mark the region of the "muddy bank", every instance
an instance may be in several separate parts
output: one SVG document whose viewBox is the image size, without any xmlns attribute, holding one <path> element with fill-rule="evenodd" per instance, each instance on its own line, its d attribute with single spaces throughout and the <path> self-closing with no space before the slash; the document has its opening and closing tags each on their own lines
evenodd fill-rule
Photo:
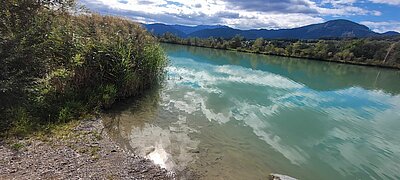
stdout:
<svg viewBox="0 0 400 180">
<path fill-rule="evenodd" d="M 7 144 L 3 139 L 0 143 L 0 179 L 98 179 L 175 179 L 175 175 L 172 173 L 155 165 L 150 161 L 125 151 L 117 146 L 109 137 L 104 129 L 101 120 L 96 119 L 77 122 L 61 127 L 48 135 L 40 135 L 20 140 L 7 140 Z"/>
</svg>

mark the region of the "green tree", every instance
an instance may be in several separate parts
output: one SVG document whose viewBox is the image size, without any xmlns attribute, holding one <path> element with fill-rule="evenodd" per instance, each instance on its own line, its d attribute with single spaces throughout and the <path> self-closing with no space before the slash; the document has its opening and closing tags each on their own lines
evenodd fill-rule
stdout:
<svg viewBox="0 0 400 180">
<path fill-rule="evenodd" d="M 252 44 L 252 49 L 257 52 L 259 52 L 263 51 L 264 41 L 264 39 L 262 38 L 257 38 L 254 42 L 253 46 Z"/>
<path fill-rule="evenodd" d="M 241 47 L 242 42 L 244 38 L 238 34 L 234 36 L 229 42 L 229 47 L 233 49 L 237 49 L 237 48 Z"/>
</svg>

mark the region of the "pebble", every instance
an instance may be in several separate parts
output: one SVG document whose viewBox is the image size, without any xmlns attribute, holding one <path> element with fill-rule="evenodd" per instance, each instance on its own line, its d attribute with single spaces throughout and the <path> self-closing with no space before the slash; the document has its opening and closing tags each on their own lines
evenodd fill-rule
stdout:
<svg viewBox="0 0 400 180">
<path fill-rule="evenodd" d="M 12 149 L 5 143 L 0 140 L 0 180 L 15 179 L 106 179 L 111 176 L 116 179 L 176 179 L 175 174 L 159 167 L 150 161 L 134 154 L 129 154 L 122 150 L 118 151 L 119 147 L 109 138 L 105 132 L 101 133 L 102 138 L 98 140 L 90 133 L 95 131 L 100 132 L 103 127 L 100 118 L 92 121 L 82 121 L 73 133 L 82 133 L 83 135 L 76 139 L 60 140 L 51 138 L 49 142 L 44 142 L 33 138 L 29 139 L 17 139 L 18 143 L 25 144 L 24 150 L 16 151 Z M 77 150 L 86 150 L 90 152 L 89 148 L 99 148 L 98 154 L 93 157 L 90 153 L 86 153 Z M 88 144 L 84 142 L 92 142 Z"/>
</svg>

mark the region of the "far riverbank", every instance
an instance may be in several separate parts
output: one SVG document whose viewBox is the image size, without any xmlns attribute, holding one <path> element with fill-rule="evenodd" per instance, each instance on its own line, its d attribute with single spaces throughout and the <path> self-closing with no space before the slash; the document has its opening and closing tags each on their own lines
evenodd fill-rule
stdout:
<svg viewBox="0 0 400 180">
<path fill-rule="evenodd" d="M 209 39 L 191 38 L 183 39 L 173 36 L 164 35 L 164 36 L 159 37 L 159 41 L 165 43 L 191 46 L 208 48 L 232 51 L 286 57 L 297 58 L 320 61 L 366 66 L 395 69 L 400 70 L 400 41 L 398 37 L 378 39 L 371 38 L 361 39 L 324 40 L 265 40 L 261 38 L 254 40 L 244 40 L 238 37 L 235 37 L 230 40 L 226 40 L 219 38 L 207 38 Z"/>
</svg>

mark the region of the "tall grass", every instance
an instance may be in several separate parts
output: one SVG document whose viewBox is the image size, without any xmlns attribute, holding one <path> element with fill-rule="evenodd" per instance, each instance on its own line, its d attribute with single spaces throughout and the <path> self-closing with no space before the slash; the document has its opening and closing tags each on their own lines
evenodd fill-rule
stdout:
<svg viewBox="0 0 400 180">
<path fill-rule="evenodd" d="M 28 134 L 32 129 L 39 128 L 44 124 L 66 122 L 101 108 L 109 108 L 112 104 L 120 99 L 139 95 L 161 81 L 163 77 L 167 60 L 162 50 L 154 38 L 138 24 L 126 19 L 89 13 L 71 14 L 76 11 L 73 1 L 29 1 L 7 0 L 1 9 L 0 20 L 1 32 L 0 51 L 1 70 L 0 101 L 0 131 L 15 134 Z"/>
</svg>

